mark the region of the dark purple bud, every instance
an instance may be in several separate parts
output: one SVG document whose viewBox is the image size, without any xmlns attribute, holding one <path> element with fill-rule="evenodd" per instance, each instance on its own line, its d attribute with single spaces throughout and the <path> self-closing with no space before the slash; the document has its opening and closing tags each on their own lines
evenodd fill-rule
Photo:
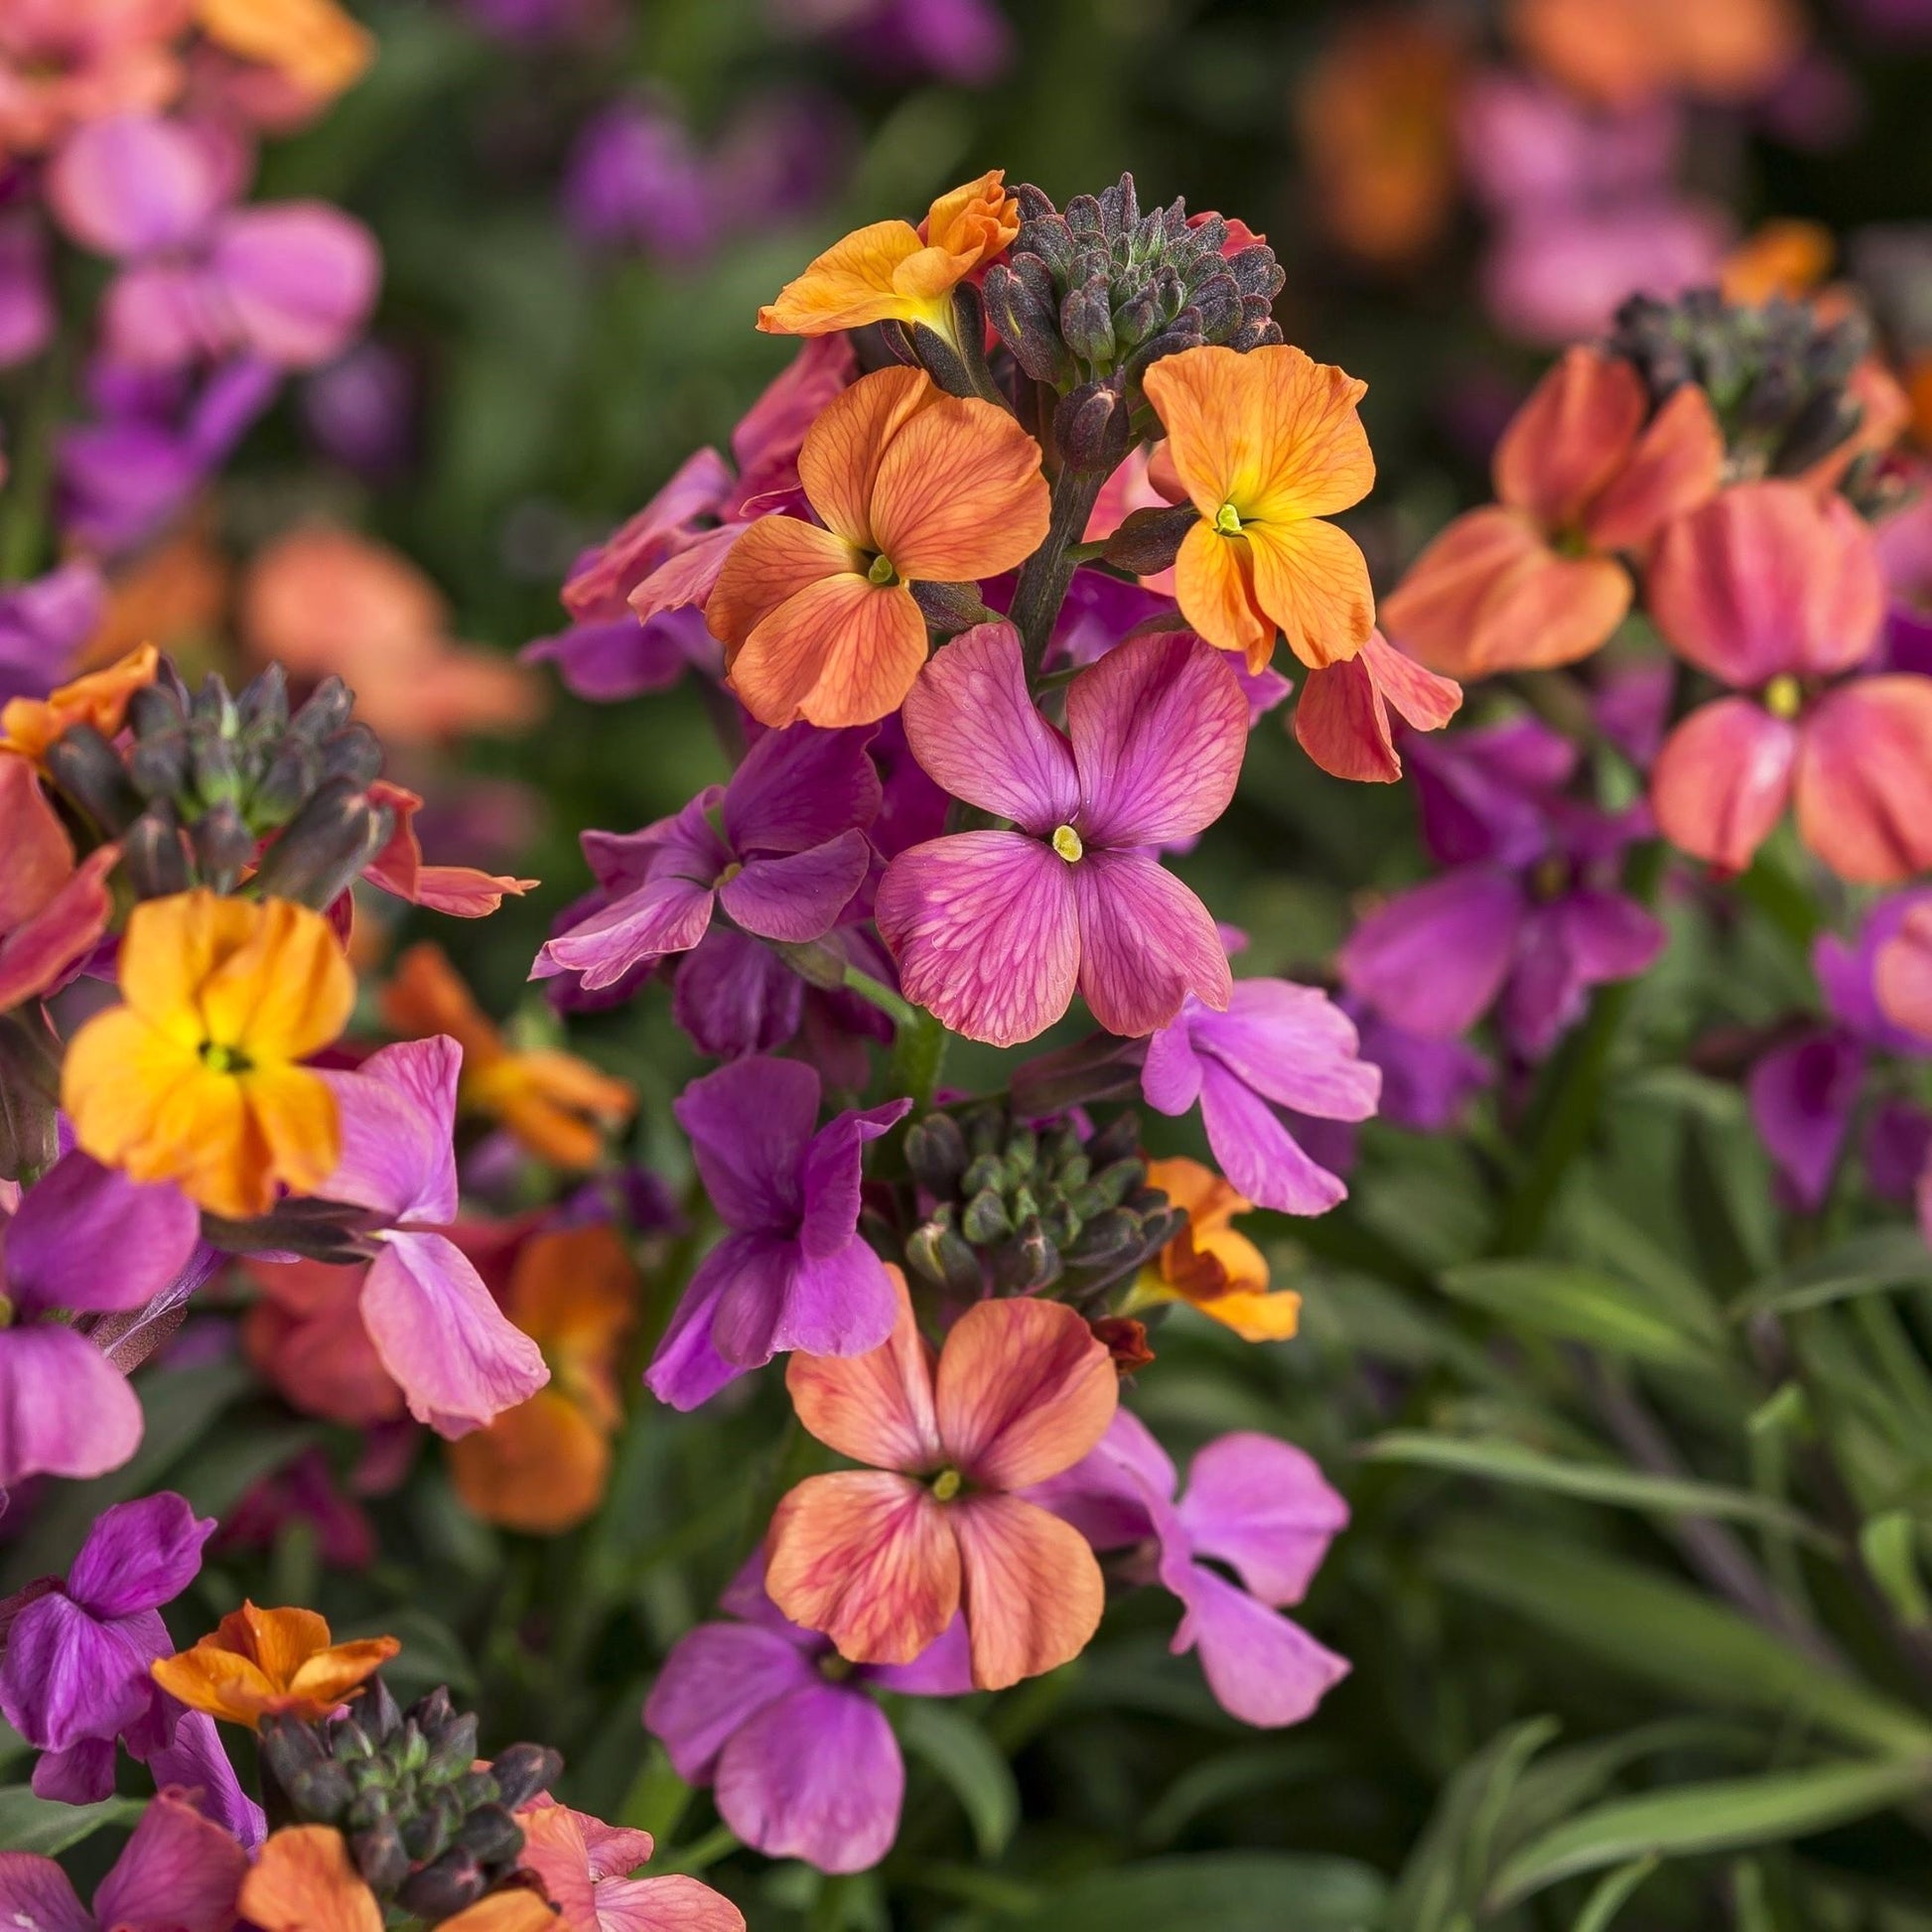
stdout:
<svg viewBox="0 0 1932 1932">
<path fill-rule="evenodd" d="M 1131 512 L 1108 540 L 1103 554 L 1105 561 L 1136 576 L 1153 576 L 1171 567 L 1189 528 L 1199 517 L 1190 503 L 1169 507 L 1145 508 Z"/>
</svg>

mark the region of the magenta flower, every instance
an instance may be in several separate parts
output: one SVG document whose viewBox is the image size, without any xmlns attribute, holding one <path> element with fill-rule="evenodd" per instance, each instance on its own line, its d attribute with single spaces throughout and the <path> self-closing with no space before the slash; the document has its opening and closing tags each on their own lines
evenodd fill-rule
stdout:
<svg viewBox="0 0 1932 1932">
<path fill-rule="evenodd" d="M 42 223 L 30 208 L 10 208 L 0 215 L 0 369 L 28 361 L 42 353 L 54 337 L 59 322 L 47 257 L 46 235 Z"/>
<path fill-rule="evenodd" d="M 885 1342 L 894 1325 L 897 1305 L 885 1267 L 857 1231 L 864 1146 L 903 1118 L 911 1103 L 903 1098 L 866 1111 L 842 1113 L 815 1131 L 822 1093 L 818 1074 L 798 1062 L 753 1056 L 736 1061 L 689 1084 L 673 1108 L 689 1136 L 700 1178 L 728 1231 L 695 1273 L 643 1380 L 655 1396 L 679 1410 L 695 1408 L 737 1376 L 789 1349 L 820 1355 L 861 1355 Z"/>
<path fill-rule="evenodd" d="M 799 1858 L 829 1873 L 865 1870 L 885 1857 L 897 1833 L 905 1769 L 893 1729 L 867 1687 L 915 1696 L 960 1697 L 974 1688 L 965 1625 L 958 1615 L 928 1650 L 907 1665 L 842 1667 L 836 1678 L 824 1672 L 837 1659 L 831 1641 L 784 1618 L 764 1591 L 761 1556 L 755 1556 L 724 1595 L 721 1606 L 737 1621 L 701 1624 L 673 1645 L 643 1710 L 645 1726 L 664 1743 L 677 1774 L 691 1785 L 714 1784 L 719 1814 L 740 1839 L 770 1858 Z"/>
<path fill-rule="evenodd" d="M 1175 1467 L 1142 1421 L 1121 1408 L 1099 1446 L 1069 1471 L 1030 1491 L 1032 1498 L 1075 1526 L 1098 1551 L 1134 1550 L 1128 1574 L 1159 1583 L 1179 1599 L 1185 1611 L 1171 1648 L 1176 1656 L 1197 1648 L 1209 1689 L 1229 1715 L 1256 1726 L 1277 1727 L 1304 1722 L 1350 1666 L 1277 1611 L 1302 1600 L 1333 1538 L 1348 1523 L 1348 1508 L 1305 1451 L 1270 1437 L 1244 1431 L 1219 1438 L 1195 1453 L 1185 1494 L 1175 1502 Z"/>
<path fill-rule="evenodd" d="M 0 1852 L 0 1922 L 38 1932 L 227 1932 L 236 1922 L 237 1895 L 249 1863 L 247 1853 L 233 1835 L 207 1819 L 176 1793 L 165 1792 L 150 1803 L 122 1852 L 94 1892 L 91 1910 L 82 1905 L 64 1869 L 53 1859 L 22 1852 Z"/>
<path fill-rule="evenodd" d="M 566 165 L 562 191 L 563 215 L 574 233 L 586 242 L 604 247 L 629 246 L 652 258 L 685 263 L 705 255 L 717 234 L 708 173 L 685 123 L 659 105 L 629 100 L 615 102 L 591 117 L 578 133 Z"/>
<path fill-rule="evenodd" d="M 383 1366 L 401 1388 L 412 1415 L 447 1438 L 459 1438 L 525 1400 L 550 1379 L 538 1345 L 505 1317 L 470 1260 L 444 1231 L 458 1215 L 458 1188 L 453 1140 L 461 1048 L 446 1035 L 382 1047 L 353 1071 L 324 1074 L 337 1100 L 342 1132 L 342 1159 L 320 1194 L 368 1209 L 385 1223 L 360 1293 L 360 1313 Z"/>
<path fill-rule="evenodd" d="M 106 612 L 107 586 L 98 568 L 89 560 L 77 557 L 33 580 L 0 588 L 0 701 L 20 695 L 43 696 L 72 675 L 76 658 L 98 628 Z"/>
<path fill-rule="evenodd" d="M 85 123 L 66 142 L 48 172 L 47 195 L 55 215 L 76 242 L 126 264 L 103 297 L 102 324 L 107 352 L 130 366 L 166 371 L 245 353 L 286 369 L 317 367 L 341 354 L 368 322 L 380 279 L 380 254 L 368 230 L 339 209 L 317 201 L 231 208 L 232 177 L 205 135 L 187 123 L 145 114 L 126 114 Z"/>
<path fill-rule="evenodd" d="M 546 943 L 537 956 L 531 978 L 577 973 L 590 993 L 611 986 L 638 965 L 697 946 L 720 908 L 737 926 L 760 938 L 797 943 L 817 939 L 830 929 L 866 877 L 872 851 L 864 833 L 880 807 L 880 780 L 866 753 L 871 730 L 823 731 L 804 726 L 762 735 L 725 786 L 709 786 L 675 815 L 628 836 L 590 831 L 581 842 L 607 901 Z"/>
<path fill-rule="evenodd" d="M 0 1331 L 0 1491 L 36 1473 L 81 1478 L 100 1475 L 126 1461 L 140 1444 L 144 1426 L 140 1404 L 125 1378 L 90 1340 L 61 1318 L 63 1313 L 132 1312 L 162 1294 L 188 1269 L 200 1238 L 195 1206 L 171 1185 L 142 1185 L 76 1152 L 67 1155 L 28 1190 L 5 1229 L 0 1256 L 0 1290 L 11 1309 L 11 1320 Z"/>
<path fill-rule="evenodd" d="M 1019 635 L 1009 622 L 981 624 L 953 639 L 926 664 L 902 708 L 907 735 L 917 760 L 955 798 L 1013 821 L 1013 830 L 968 831 L 918 844 L 891 862 L 875 901 L 879 930 L 898 963 L 903 991 L 956 1032 L 1003 1046 L 1032 1038 L 1064 1015 L 1077 985 L 1102 1027 L 1121 1035 L 1142 1035 L 1170 1023 L 1190 993 L 1215 1010 L 1226 1008 L 1232 983 L 1224 950 L 1205 906 L 1146 850 L 1196 836 L 1226 808 L 1238 777 L 1248 726 L 1249 704 L 1224 655 L 1186 633 L 1131 638 L 1074 679 L 1067 691 L 1064 735 L 1037 713 L 1028 694 Z"/>
<path fill-rule="evenodd" d="M 1182 1115 L 1198 1102 L 1214 1161 L 1231 1183 L 1257 1205 L 1303 1215 L 1326 1212 L 1347 1194 L 1343 1180 L 1311 1159 L 1282 1119 L 1280 1109 L 1320 1120 L 1357 1122 L 1375 1114 L 1382 1081 L 1377 1067 L 1360 1057 L 1356 1027 L 1321 991 L 1275 978 L 1235 981 L 1226 1011 L 1215 1013 L 1190 995 L 1173 1021 L 1151 1037 L 1141 1076 L 1146 1102 L 1164 1114 Z"/>
</svg>

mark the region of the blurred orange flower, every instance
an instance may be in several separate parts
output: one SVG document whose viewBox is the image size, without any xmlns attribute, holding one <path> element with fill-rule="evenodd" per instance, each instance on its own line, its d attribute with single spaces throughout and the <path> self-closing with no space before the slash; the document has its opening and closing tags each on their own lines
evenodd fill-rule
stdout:
<svg viewBox="0 0 1932 1932">
<path fill-rule="evenodd" d="M 1561 84 L 1608 106 L 1629 106 L 1658 95 L 1682 91 L 1720 100 L 1744 101 L 1764 91 L 1782 76 L 1801 53 L 1807 29 L 1795 0 L 1512 0 L 1507 27 L 1527 57 Z"/>
<path fill-rule="evenodd" d="M 357 1871 L 342 1834 L 331 1827 L 308 1825 L 282 1827 L 267 1839 L 242 1883 L 237 1904 L 243 1920 L 263 1932 L 382 1932 L 385 1921 L 379 1902 Z M 558 1924 L 557 1912 L 540 1891 L 523 1884 L 494 1891 L 440 1923 L 443 1932 L 538 1932 Z"/>
<path fill-rule="evenodd" d="M 53 690 L 46 699 L 15 697 L 0 707 L 0 751 L 15 753 L 41 762 L 49 749 L 73 725 L 86 723 L 110 738 L 120 730 L 129 701 L 135 692 L 154 682 L 160 658 L 155 646 L 145 642 L 111 665 L 86 674 Z"/>
<path fill-rule="evenodd" d="M 1188 1215 L 1186 1223 L 1143 1272 L 1125 1306 L 1129 1312 L 1164 1302 L 1183 1301 L 1251 1342 L 1289 1339 L 1298 1332 L 1301 1296 L 1289 1290 L 1269 1291 L 1269 1266 L 1258 1246 L 1231 1226 L 1234 1216 L 1251 1211 L 1254 1205 L 1221 1176 L 1192 1159 L 1176 1158 L 1149 1163 L 1149 1182 Z"/>
<path fill-rule="evenodd" d="M 227 603 L 230 573 L 227 561 L 211 540 L 204 519 L 199 518 L 143 555 L 135 564 L 115 576 L 101 623 L 86 644 L 82 662 L 92 665 L 109 664 L 149 641 L 179 658 L 205 653 L 220 627 Z"/>
<path fill-rule="evenodd" d="M 945 396 L 921 369 L 894 368 L 864 376 L 825 407 L 803 439 L 798 469 L 805 495 L 825 526 L 782 515 L 764 516 L 734 543 L 705 610 L 708 627 L 726 646 L 730 684 L 755 719 L 777 728 L 801 718 L 824 727 L 857 726 L 886 717 L 903 701 L 927 655 L 927 623 L 909 585 L 974 581 L 1017 567 L 1045 537 L 1050 503 L 1038 447 L 1014 418 L 989 402 Z"/>
<path fill-rule="evenodd" d="M 512 1049 L 476 1002 L 439 945 L 425 941 L 404 951 L 379 1001 L 383 1023 L 406 1039 L 443 1034 L 454 1037 L 463 1049 L 460 1098 L 464 1105 L 496 1120 L 534 1155 L 563 1169 L 594 1167 L 603 1154 L 605 1134 L 622 1125 L 635 1109 L 634 1089 L 571 1053 L 554 1049 Z"/>
<path fill-rule="evenodd" d="M 759 314 L 758 329 L 768 334 L 818 336 L 892 320 L 926 326 L 953 343 L 952 290 L 972 273 L 991 263 L 1012 242 L 1020 227 L 1018 204 L 1004 189 L 1004 171 L 996 169 L 934 200 L 921 229 L 899 218 L 878 222 L 852 232 L 817 257 Z"/>
<path fill-rule="evenodd" d="M 202 30 L 211 41 L 245 60 L 275 69 L 305 93 L 324 98 L 333 97 L 360 78 L 376 52 L 373 38 L 333 0 L 199 0 L 197 15 Z"/>
<path fill-rule="evenodd" d="M 601 1503 L 609 1480 L 612 1436 L 622 1418 L 616 1374 L 619 1352 L 634 1318 L 638 1281 L 621 1238 L 608 1222 L 536 1235 L 522 1248 L 504 1302 L 509 1318 L 541 1347 L 552 1378 L 539 1393 L 449 1446 L 450 1471 L 459 1497 L 479 1517 L 506 1528 L 537 1535 L 558 1534 L 587 1519 Z"/>
<path fill-rule="evenodd" d="M 1801 219 L 1774 219 L 1763 222 L 1725 258 L 1721 270 L 1721 288 L 1726 302 L 1758 306 L 1778 296 L 1795 301 L 1819 287 L 1832 268 L 1837 248 L 1830 231 L 1819 223 Z"/>
<path fill-rule="evenodd" d="M 1210 345 L 1159 359 L 1146 371 L 1146 392 L 1167 431 L 1166 453 L 1201 519 L 1187 531 L 1176 560 L 1175 588 L 1182 613 L 1200 636 L 1223 649 L 1244 651 L 1251 671 L 1265 667 L 1272 656 L 1278 627 L 1302 662 L 1315 668 L 1353 657 L 1367 639 L 1375 618 L 1366 562 L 1354 540 L 1324 518 L 1359 501 L 1374 483 L 1374 460 L 1356 407 L 1367 386 L 1335 366 L 1316 363 L 1297 346 L 1271 344 L 1242 353 Z"/>
<path fill-rule="evenodd" d="M 244 1266 L 262 1293 L 242 1316 L 242 1348 L 254 1369 L 298 1411 L 357 1428 L 400 1419 L 406 1413 L 403 1392 L 383 1365 L 360 1313 L 360 1298 L 368 1270 L 361 1264 L 332 1265 L 305 1259 L 277 1264 L 251 1259 Z"/>
<path fill-rule="evenodd" d="M 266 1716 L 289 1715 L 308 1720 L 327 1719 L 359 1686 L 400 1649 L 399 1641 L 389 1635 L 333 1645 L 327 1620 L 314 1611 L 296 1607 L 261 1609 L 247 1601 L 222 1618 L 216 1630 L 187 1650 L 152 1663 L 152 1676 L 162 1689 L 193 1709 L 255 1729 Z"/>
</svg>

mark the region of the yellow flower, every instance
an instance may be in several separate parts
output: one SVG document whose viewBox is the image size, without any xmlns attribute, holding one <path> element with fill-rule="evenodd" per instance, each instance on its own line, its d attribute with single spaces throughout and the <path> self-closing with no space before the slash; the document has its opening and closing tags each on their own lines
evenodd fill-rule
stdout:
<svg viewBox="0 0 1932 1932">
<path fill-rule="evenodd" d="M 334 1097 L 320 1075 L 298 1064 L 338 1036 L 354 1003 L 353 975 L 330 924 L 316 911 L 280 899 L 258 903 L 200 891 L 139 904 L 130 917 L 119 960 L 123 1003 L 85 1023 L 71 1040 L 63 1071 L 63 1100 L 81 1150 L 141 1181 L 171 1180 L 207 1209 L 234 1219 L 267 1213 L 280 1182 L 297 1192 L 314 1191 L 338 1164 L 341 1134 Z"/>
<path fill-rule="evenodd" d="M 992 262 L 1013 240 L 1021 225 L 1017 201 L 1005 192 L 1004 171 L 995 169 L 932 202 L 923 232 L 901 218 L 874 223 L 852 232 L 816 258 L 759 314 L 758 328 L 764 333 L 816 337 L 889 320 L 924 325 L 952 342 L 952 290 L 976 269 Z"/>
<path fill-rule="evenodd" d="M 313 1721 L 329 1717 L 401 1646 L 390 1635 L 334 1645 L 327 1619 L 306 1608 L 259 1608 L 245 1599 L 241 1608 L 223 1617 L 215 1630 L 185 1651 L 151 1664 L 152 1679 L 165 1691 L 193 1709 L 255 1729 L 265 1716 L 286 1715 Z"/>
<path fill-rule="evenodd" d="M 333 0 L 199 0 L 198 21 L 207 37 L 244 60 L 272 68 L 304 93 L 322 99 L 333 98 L 358 79 L 370 64 L 376 48 L 372 37 Z"/>
<path fill-rule="evenodd" d="M 1288 1290 L 1270 1291 L 1268 1263 L 1255 1244 L 1232 1227 L 1233 1216 L 1252 1210 L 1253 1205 L 1218 1174 L 1193 1160 L 1179 1158 L 1149 1163 L 1149 1184 L 1164 1191 L 1174 1205 L 1186 1210 L 1187 1222 L 1141 1275 L 1122 1311 L 1129 1314 L 1157 1303 L 1184 1301 L 1250 1342 L 1293 1338 L 1299 1326 L 1300 1295 Z"/>
</svg>

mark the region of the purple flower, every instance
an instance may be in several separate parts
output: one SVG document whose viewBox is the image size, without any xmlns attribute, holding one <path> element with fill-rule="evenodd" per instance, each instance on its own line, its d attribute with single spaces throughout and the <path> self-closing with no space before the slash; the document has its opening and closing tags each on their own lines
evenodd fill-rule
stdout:
<svg viewBox="0 0 1932 1932">
<path fill-rule="evenodd" d="M 577 972 L 590 993 L 611 986 L 643 962 L 692 949 L 706 933 L 718 908 L 745 932 L 775 941 L 803 943 L 826 934 L 866 877 L 872 851 L 864 832 L 880 808 L 880 780 L 866 753 L 872 730 L 825 731 L 801 726 L 762 735 L 725 786 L 709 786 L 677 814 L 628 836 L 588 831 L 581 843 L 609 902 L 546 943 L 537 956 L 532 978 Z"/>
<path fill-rule="evenodd" d="M 530 1397 L 550 1376 L 538 1345 L 506 1318 L 466 1254 L 443 1231 L 457 1218 L 458 1190 L 453 1139 L 461 1048 L 445 1035 L 381 1048 L 352 1072 L 325 1073 L 338 1105 L 342 1137 L 341 1163 L 319 1191 L 327 1197 L 370 1209 L 387 1223 L 360 1293 L 360 1314 L 383 1365 L 401 1388 L 413 1416 L 447 1438 L 459 1438 Z"/>
<path fill-rule="evenodd" d="M 1250 1725 L 1277 1727 L 1304 1722 L 1350 1666 L 1277 1611 L 1302 1600 L 1333 1538 L 1349 1521 L 1346 1505 L 1304 1451 L 1267 1436 L 1244 1431 L 1219 1438 L 1193 1456 L 1186 1493 L 1175 1502 L 1175 1467 L 1142 1421 L 1121 1408 L 1099 1446 L 1068 1472 L 1029 1491 L 1033 1499 L 1072 1523 L 1098 1551 L 1136 1550 L 1141 1581 L 1157 1581 L 1182 1602 L 1184 1614 L 1171 1646 L 1176 1656 L 1197 1648 L 1209 1688 L 1224 1710 Z"/>
<path fill-rule="evenodd" d="M 74 559 L 34 580 L 0 588 L 0 701 L 23 695 L 41 697 L 71 676 L 75 657 L 96 631 L 106 611 L 107 587 L 97 567 L 87 559 Z"/>
<path fill-rule="evenodd" d="M 1143 1035 L 1172 1021 L 1190 992 L 1213 1009 L 1226 1007 L 1231 983 L 1225 952 L 1205 906 L 1146 850 L 1197 835 L 1226 808 L 1238 777 L 1248 725 L 1248 703 L 1223 654 L 1185 633 L 1124 641 L 1068 686 L 1064 735 L 1037 713 L 1029 697 L 1019 636 L 1009 622 L 981 624 L 948 642 L 925 666 L 902 708 L 906 732 L 916 759 L 955 798 L 1013 821 L 1014 829 L 966 832 L 925 842 L 895 857 L 880 886 L 875 909 L 881 934 L 898 963 L 904 993 L 960 1034 L 1004 1046 L 1034 1037 L 1065 1014 L 1077 985 L 1102 1027 L 1121 1035 Z"/>
<path fill-rule="evenodd" d="M 236 1837 L 170 1792 L 151 1801 L 118 1859 L 95 1889 L 91 1911 L 83 1907 L 64 1869 L 51 1858 L 20 1852 L 0 1853 L 0 1921 L 35 1932 L 227 1932 L 235 1924 L 238 1891 L 250 1861 Z"/>
<path fill-rule="evenodd" d="M 739 1621 L 702 1624 L 675 1643 L 644 1707 L 644 1725 L 664 1743 L 679 1776 L 692 1785 L 715 1784 L 719 1813 L 740 1839 L 770 1858 L 799 1858 L 828 1872 L 858 1871 L 876 1864 L 890 1849 L 897 1830 L 904 1785 L 903 1761 L 890 1725 L 867 1686 L 917 1696 L 960 1696 L 972 1691 L 970 1658 L 960 1617 L 910 1665 L 850 1667 L 833 1679 L 824 1672 L 837 1658 L 830 1640 L 786 1620 L 764 1593 L 761 1558 L 755 1557 L 725 1594 L 721 1606 Z"/>
<path fill-rule="evenodd" d="M 1282 1120 L 1278 1108 L 1321 1120 L 1358 1121 L 1374 1115 L 1381 1086 L 1380 1071 L 1359 1055 L 1356 1027 L 1321 991 L 1275 978 L 1235 981 L 1226 1011 L 1215 1013 L 1190 996 L 1173 1023 L 1152 1036 L 1141 1075 L 1144 1098 L 1160 1112 L 1178 1116 L 1198 1102 L 1210 1147 L 1225 1177 L 1255 1204 L 1297 1214 L 1324 1213 L 1346 1195 L 1342 1180 L 1311 1159 Z"/>
<path fill-rule="evenodd" d="M 687 608 L 660 613 L 643 623 L 625 608 L 616 617 L 578 622 L 561 632 L 529 642 L 519 654 L 524 662 L 554 662 L 567 689 L 589 702 L 617 702 L 669 689 L 689 668 L 715 678 L 723 672 L 723 648 L 708 634 L 700 609 Z"/>
<path fill-rule="evenodd" d="M 200 1224 L 195 1206 L 172 1185 L 142 1185 L 76 1152 L 65 1156 L 26 1193 L 0 1238 L 0 1287 L 11 1316 L 0 1332 L 0 1491 L 37 1472 L 85 1479 L 125 1463 L 139 1445 L 144 1427 L 140 1404 L 126 1380 L 91 1341 L 60 1318 L 64 1312 L 125 1312 L 142 1309 L 184 1273 L 196 1251 Z"/>
<path fill-rule="evenodd" d="M 594 115 L 580 131 L 566 165 L 562 196 L 565 218 L 580 238 L 597 246 L 633 246 L 650 257 L 686 262 L 705 254 L 715 235 L 707 173 L 683 123 L 660 106 L 624 100 Z"/>
<path fill-rule="evenodd" d="M 306 379 L 301 396 L 302 417 L 310 434 L 328 456 L 371 480 L 391 477 L 405 466 L 412 442 L 416 384 L 410 365 L 398 351 L 379 342 L 364 341 Z"/>
<path fill-rule="evenodd" d="M 700 1179 L 729 1232 L 700 1264 L 645 1375 L 645 1384 L 659 1399 L 680 1410 L 695 1408 L 737 1376 L 789 1349 L 821 1355 L 858 1355 L 882 1344 L 892 1329 L 897 1307 L 885 1267 L 857 1231 L 864 1147 L 902 1118 L 911 1104 L 902 1098 L 863 1112 L 843 1112 L 815 1132 L 822 1084 L 810 1066 L 752 1055 L 690 1083 L 673 1109 L 690 1138 Z"/>
<path fill-rule="evenodd" d="M 1359 924 L 1338 953 L 1337 964 L 1346 989 L 1396 1026 L 1429 1038 L 1454 1038 L 1495 1006 L 1504 1037 L 1516 1053 L 1540 1060 L 1581 1016 L 1588 988 L 1643 972 L 1662 948 L 1664 929 L 1646 909 L 1615 888 L 1624 848 L 1649 831 L 1643 808 L 1612 814 L 1563 795 L 1580 757 L 1574 744 L 1530 719 L 1412 745 L 1426 843 L 1450 871 L 1393 898 Z"/>
<path fill-rule="evenodd" d="M 37 216 L 29 209 L 11 209 L 0 215 L 0 369 L 38 357 L 52 341 L 59 321 L 47 262 L 46 235 Z"/>
<path fill-rule="evenodd" d="M 886 72 L 932 75 L 969 86 L 986 85 L 999 76 L 1012 59 L 1014 44 L 1011 26 L 992 0 L 775 0 L 781 23 L 792 33 L 836 34 L 870 65 Z"/>
<path fill-rule="evenodd" d="M 1456 1125 L 1471 1098 L 1490 1084 L 1496 1071 L 1490 1060 L 1461 1041 L 1437 1039 L 1413 1034 L 1374 1014 L 1365 1014 L 1359 1024 L 1361 1058 L 1381 1070 L 1382 1080 L 1378 1117 L 1393 1125 L 1421 1133 L 1442 1133 Z"/>
</svg>

